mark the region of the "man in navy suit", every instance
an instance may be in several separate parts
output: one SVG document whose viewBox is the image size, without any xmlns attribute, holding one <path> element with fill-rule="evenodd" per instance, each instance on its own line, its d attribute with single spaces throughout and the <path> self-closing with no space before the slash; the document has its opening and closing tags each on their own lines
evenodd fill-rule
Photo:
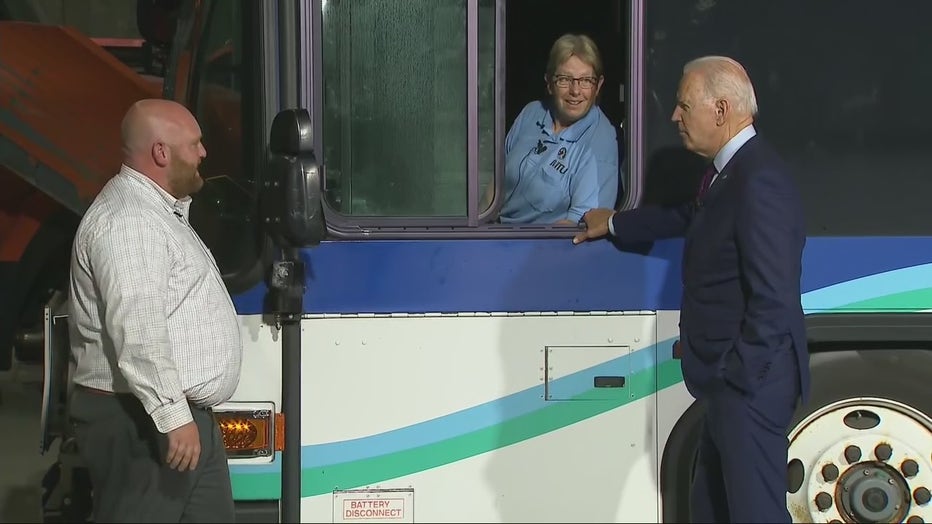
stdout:
<svg viewBox="0 0 932 524">
<path fill-rule="evenodd" d="M 593 208 L 583 216 L 587 229 L 576 236 L 574 244 L 611 234 L 620 243 L 645 242 L 684 235 L 683 292 L 680 320 L 682 368 L 687 388 L 706 407 L 690 501 L 694 522 L 791 522 L 786 503 L 787 479 L 787 430 L 799 397 L 805 400 L 809 383 L 808 356 L 800 290 L 801 258 L 805 237 L 802 203 L 785 163 L 757 133 L 752 123 L 758 108 L 753 87 L 744 68 L 731 58 L 711 56 L 693 60 L 684 67 L 672 120 L 676 123 L 685 147 L 710 161 L 694 201 L 675 208 L 644 207 L 624 212 Z"/>
</svg>

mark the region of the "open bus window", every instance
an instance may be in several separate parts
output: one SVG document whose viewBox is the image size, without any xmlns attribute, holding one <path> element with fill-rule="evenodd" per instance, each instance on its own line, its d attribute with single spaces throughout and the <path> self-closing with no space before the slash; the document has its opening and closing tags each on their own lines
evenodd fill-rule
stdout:
<svg viewBox="0 0 932 524">
<path fill-rule="evenodd" d="M 546 138 L 540 148 L 544 162 L 552 162 L 541 171 L 526 167 L 536 153 L 526 154 L 528 141 L 532 146 L 539 137 L 575 137 L 575 131 L 568 130 L 556 136 L 545 129 L 560 112 L 563 97 L 592 104 L 587 112 L 569 115 L 572 121 L 577 119 L 590 127 L 580 137 L 592 156 L 594 193 L 584 207 L 615 207 L 620 201 L 619 189 L 625 186 L 620 166 L 624 156 L 624 85 L 627 74 L 627 3 L 613 0 L 509 0 L 505 2 L 506 14 L 505 38 L 507 81 L 503 87 L 505 102 L 504 124 L 506 132 L 512 133 L 505 154 L 502 222 L 530 223 L 530 216 L 543 223 L 551 222 L 555 213 L 538 213 L 545 198 L 555 202 L 553 192 L 563 202 L 576 200 L 565 187 L 551 186 L 548 182 L 527 183 L 528 174 L 541 180 L 548 175 L 550 167 L 556 166 L 564 175 L 573 170 L 574 140 L 549 145 L 557 155 L 549 157 Z M 544 79 L 550 65 L 555 67 L 555 76 L 570 67 L 599 80 L 596 85 L 585 89 L 573 84 L 564 88 Z M 549 64 L 551 48 L 556 44 L 565 48 L 572 45 L 581 55 Z M 557 213 L 566 212 L 565 205 L 553 210 Z M 594 49 L 588 49 L 585 38 L 592 42 Z M 527 126 L 528 116 L 532 116 L 532 125 Z M 518 116 L 526 110 L 519 123 Z"/>
<path fill-rule="evenodd" d="M 524 104 L 547 96 L 544 78 L 550 46 L 562 33 L 584 33 L 595 40 L 603 57 L 606 78 L 599 104 L 616 127 L 624 120 L 623 86 L 626 75 L 626 3 L 616 0 L 451 0 L 369 1 L 329 0 L 322 3 L 322 136 L 327 202 L 331 209 L 352 219 L 377 217 L 422 219 L 460 217 L 485 212 L 502 176 L 505 134 Z M 478 68 L 477 143 L 479 196 L 474 210 L 469 210 L 468 69 Z M 467 14 L 470 4 L 478 8 L 477 65 L 469 64 Z M 497 222 L 494 212 L 487 221 Z"/>
</svg>

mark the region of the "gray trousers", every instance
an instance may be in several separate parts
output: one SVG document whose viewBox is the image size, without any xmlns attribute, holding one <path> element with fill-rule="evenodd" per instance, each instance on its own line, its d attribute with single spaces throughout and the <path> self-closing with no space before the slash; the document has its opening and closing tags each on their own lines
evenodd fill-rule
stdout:
<svg viewBox="0 0 932 524">
<path fill-rule="evenodd" d="M 104 394 L 77 386 L 72 394 L 69 419 L 73 426 L 79 453 L 89 471 L 93 492 L 93 513 L 95 522 L 233 522 L 234 510 L 227 458 L 219 428 L 210 410 L 192 406 L 191 411 L 200 435 L 201 451 L 197 466 L 193 471 L 180 472 L 169 468 L 165 462 L 167 451 L 167 436 L 159 432 L 139 401 L 132 395 Z"/>
</svg>

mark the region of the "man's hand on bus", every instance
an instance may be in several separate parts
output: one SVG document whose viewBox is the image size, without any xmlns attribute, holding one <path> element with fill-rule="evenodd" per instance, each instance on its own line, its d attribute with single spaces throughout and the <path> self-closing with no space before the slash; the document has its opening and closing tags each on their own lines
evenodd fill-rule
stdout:
<svg viewBox="0 0 932 524">
<path fill-rule="evenodd" d="M 187 470 L 193 471 L 196 467 L 198 462 L 201 449 L 199 433 L 196 424 L 192 421 L 167 433 L 168 447 L 166 458 L 166 462 L 170 468 L 183 472 Z"/>
<path fill-rule="evenodd" d="M 616 210 L 605 208 L 594 208 L 585 213 L 580 221 L 581 225 L 584 223 L 586 228 L 578 233 L 574 238 L 572 243 L 578 244 L 590 239 L 601 238 L 609 233 L 609 223 Z"/>
</svg>

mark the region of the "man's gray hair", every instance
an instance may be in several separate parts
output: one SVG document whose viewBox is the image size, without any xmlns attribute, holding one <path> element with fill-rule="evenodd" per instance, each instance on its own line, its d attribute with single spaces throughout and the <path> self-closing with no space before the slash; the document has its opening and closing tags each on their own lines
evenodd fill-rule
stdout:
<svg viewBox="0 0 932 524">
<path fill-rule="evenodd" d="M 703 75 L 706 95 L 712 98 L 728 100 L 738 113 L 756 116 L 758 112 L 757 100 L 753 86 L 747 73 L 743 66 L 734 59 L 723 56 L 704 56 L 690 61 L 684 67 L 683 71 L 684 75 L 694 71 Z"/>
</svg>

